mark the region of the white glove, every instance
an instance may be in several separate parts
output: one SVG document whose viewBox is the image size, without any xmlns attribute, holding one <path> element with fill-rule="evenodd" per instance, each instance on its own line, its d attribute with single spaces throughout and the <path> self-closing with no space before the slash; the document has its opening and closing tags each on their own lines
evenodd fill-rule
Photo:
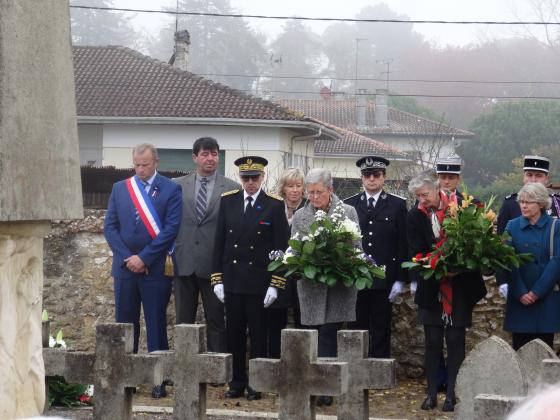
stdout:
<svg viewBox="0 0 560 420">
<path fill-rule="evenodd" d="M 397 297 L 402 293 L 404 287 L 404 283 L 401 281 L 395 281 L 392 287 L 388 298 L 390 302 L 394 302 Z"/>
<path fill-rule="evenodd" d="M 416 281 L 412 281 L 410 284 L 410 292 L 413 297 L 414 297 L 415 294 L 417 289 L 417 283 Z"/>
<path fill-rule="evenodd" d="M 499 294 L 505 299 L 507 299 L 508 289 L 508 284 L 506 283 L 504 283 L 499 286 Z"/>
<path fill-rule="evenodd" d="M 223 284 L 221 283 L 217 284 L 216 284 L 213 289 L 214 293 L 219 300 L 223 303 L 224 303 L 225 297 Z"/>
<path fill-rule="evenodd" d="M 264 307 L 266 308 L 270 306 L 277 298 L 278 294 L 277 293 L 277 289 L 273 287 L 268 287 L 264 300 Z"/>
</svg>

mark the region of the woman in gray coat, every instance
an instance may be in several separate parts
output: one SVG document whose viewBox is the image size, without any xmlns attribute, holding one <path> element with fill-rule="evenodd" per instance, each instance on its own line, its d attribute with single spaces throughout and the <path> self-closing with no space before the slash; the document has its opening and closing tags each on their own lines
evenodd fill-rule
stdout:
<svg viewBox="0 0 560 420">
<path fill-rule="evenodd" d="M 342 326 L 343 322 L 355 321 L 356 313 L 355 309 L 357 294 L 357 289 L 353 287 L 348 288 L 340 282 L 333 287 L 304 278 L 298 281 L 298 291 L 301 313 L 301 323 L 305 326 L 311 326 L 318 329 L 319 334 L 318 351 L 318 357 L 336 357 L 336 342 L 337 332 Z M 346 217 L 353 221 L 359 226 L 358 215 L 353 207 L 342 203 L 340 199 L 333 193 L 332 179 L 329 171 L 325 169 L 311 169 L 305 178 L 305 184 L 308 200 L 307 204 L 294 214 L 291 233 L 293 237 L 297 232 L 300 237 L 308 234 L 317 210 L 323 210 L 330 216 L 338 203 L 342 204 Z M 354 246 L 361 248 L 361 240 L 356 240 Z"/>
</svg>

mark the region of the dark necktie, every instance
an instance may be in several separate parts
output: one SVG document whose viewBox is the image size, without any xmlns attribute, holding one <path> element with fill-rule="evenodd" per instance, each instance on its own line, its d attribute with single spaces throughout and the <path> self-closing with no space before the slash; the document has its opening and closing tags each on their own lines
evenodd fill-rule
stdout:
<svg viewBox="0 0 560 420">
<path fill-rule="evenodd" d="M 249 196 L 246 199 L 247 203 L 245 209 L 244 215 L 246 219 L 247 219 L 251 218 L 253 211 L 253 204 L 252 206 L 253 197 Z"/>
<path fill-rule="evenodd" d="M 195 206 L 196 211 L 196 215 L 199 222 L 202 220 L 205 214 L 207 203 L 207 184 L 208 180 L 205 176 L 200 179 L 200 185 Z"/>
<path fill-rule="evenodd" d="M 374 197 L 369 197 L 368 200 L 368 212 L 369 212 L 373 211 L 374 207 L 375 200 Z"/>
</svg>

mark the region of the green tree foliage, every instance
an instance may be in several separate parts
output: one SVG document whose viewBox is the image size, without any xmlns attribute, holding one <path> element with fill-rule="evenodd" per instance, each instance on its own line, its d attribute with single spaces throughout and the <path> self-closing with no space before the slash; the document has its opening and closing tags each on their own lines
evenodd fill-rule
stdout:
<svg viewBox="0 0 560 420">
<path fill-rule="evenodd" d="M 539 101 L 541 102 L 514 102 L 498 104 L 488 113 L 481 115 L 473 121 L 469 129 L 475 133 L 476 138 L 459 146 L 458 151 L 465 161 L 464 177 L 468 183 L 486 186 L 500 178 L 505 174 L 512 172 L 512 162 L 521 156 L 532 153 L 536 150 L 548 146 L 557 145 L 560 138 L 560 103 Z"/>
<path fill-rule="evenodd" d="M 140 47 L 138 35 L 129 22 L 135 16 L 132 14 L 126 14 L 122 12 L 102 10 L 84 9 L 70 9 L 72 40 L 74 44 L 81 45 L 119 45 L 131 48 L 136 48 Z M 92 0 L 87 3 L 88 6 L 103 7 L 113 7 L 115 3 L 111 0 Z"/>
<path fill-rule="evenodd" d="M 446 123 L 444 116 L 440 115 L 430 108 L 419 104 L 415 98 L 404 96 L 389 96 L 389 106 L 393 107 L 397 109 L 427 118 L 436 121 Z"/>
</svg>

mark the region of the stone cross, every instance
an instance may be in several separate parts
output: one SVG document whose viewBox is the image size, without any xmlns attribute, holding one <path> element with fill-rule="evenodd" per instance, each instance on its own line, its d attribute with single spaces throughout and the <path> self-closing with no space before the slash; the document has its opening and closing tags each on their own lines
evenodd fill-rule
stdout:
<svg viewBox="0 0 560 420">
<path fill-rule="evenodd" d="M 505 419 L 514 407 L 523 401 L 526 397 L 518 396 L 507 396 L 484 394 L 480 394 L 475 397 L 474 404 L 474 419 L 481 420 L 486 420 Z"/>
<path fill-rule="evenodd" d="M 251 359 L 249 366 L 249 386 L 258 391 L 271 392 L 279 394 L 279 420 L 310 420 L 315 419 L 315 397 L 320 395 L 331 396 L 339 396 L 348 391 L 348 363 L 334 362 L 321 362 L 317 360 L 317 350 L 318 332 L 314 330 L 306 330 L 284 329 L 281 333 L 281 359 Z"/>
<path fill-rule="evenodd" d="M 367 358 L 368 352 L 368 331 L 339 331 L 337 335 L 337 353 L 339 362 L 347 362 L 349 368 L 348 391 L 344 394 L 337 398 L 337 418 L 348 420 L 368 420 L 369 414 L 368 389 L 388 389 L 396 386 L 396 368 L 394 359 L 385 359 Z"/>
<path fill-rule="evenodd" d="M 175 352 L 152 352 L 156 355 L 165 353 L 164 371 L 166 379 L 173 379 L 175 390 L 174 419 L 181 420 L 203 420 L 207 418 L 206 411 L 206 389 L 207 383 L 226 383 L 232 380 L 232 354 L 206 353 L 206 325 L 188 325 L 184 324 L 175 326 Z"/>
<path fill-rule="evenodd" d="M 521 397 L 527 395 L 527 381 L 519 357 L 509 344 L 499 337 L 493 336 L 479 344 L 469 353 L 463 362 L 459 371 L 456 384 L 456 391 L 459 401 L 454 412 L 457 419 L 475 419 L 475 398 L 480 394 L 488 394 L 505 397 Z"/>
<path fill-rule="evenodd" d="M 101 420 L 110 419 L 119 419 L 128 420 L 132 419 L 132 399 L 133 387 L 144 385 L 150 387 L 163 381 L 163 364 L 160 357 L 151 354 L 143 355 L 133 354 L 133 324 L 126 324 L 111 323 L 96 325 L 96 346 L 95 353 L 75 352 L 69 352 L 56 349 L 43 349 L 47 376 L 62 375 L 71 383 L 94 383 L 94 407 L 93 418 Z"/>
</svg>

